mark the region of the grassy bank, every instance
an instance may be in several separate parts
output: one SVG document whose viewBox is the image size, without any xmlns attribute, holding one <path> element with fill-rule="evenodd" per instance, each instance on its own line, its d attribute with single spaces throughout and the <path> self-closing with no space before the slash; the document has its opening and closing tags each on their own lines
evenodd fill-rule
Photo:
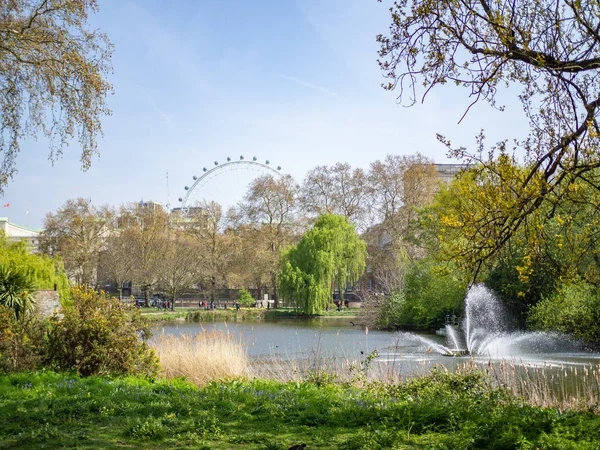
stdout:
<svg viewBox="0 0 600 450">
<path fill-rule="evenodd" d="M 206 310 L 202 308 L 181 308 L 174 311 L 159 311 L 154 309 L 146 310 L 142 309 L 142 316 L 153 322 L 167 322 L 171 321 L 184 320 L 192 322 L 207 322 L 222 321 L 231 322 L 242 321 L 247 319 L 258 320 L 266 320 L 280 318 L 307 318 L 308 316 L 299 315 L 295 309 L 273 309 L 251 308 L 241 308 L 237 311 L 235 308 Z M 320 315 L 311 317 L 355 317 L 358 311 L 345 309 L 341 312 L 333 311 L 324 312 Z"/>
<path fill-rule="evenodd" d="M 430 376 L 399 385 L 368 385 L 360 389 L 355 387 L 312 383 L 280 383 L 266 380 L 213 382 L 201 389 L 183 380 L 159 381 L 131 378 L 77 377 L 46 372 L 0 376 L 0 405 L 3 419 L 0 423 L 0 448 L 165 448 L 285 450 L 292 445 L 306 443 L 310 449 L 484 449 L 597 449 L 600 441 L 600 417 L 587 412 L 561 412 L 555 409 L 543 409 L 524 404 L 506 392 L 490 388 L 478 372 L 457 375 L 435 372 Z"/>
</svg>

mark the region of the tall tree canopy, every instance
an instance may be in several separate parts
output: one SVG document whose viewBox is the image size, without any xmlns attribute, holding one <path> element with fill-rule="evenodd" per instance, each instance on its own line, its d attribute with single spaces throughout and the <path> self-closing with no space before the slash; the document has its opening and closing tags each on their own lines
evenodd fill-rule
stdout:
<svg viewBox="0 0 600 450">
<path fill-rule="evenodd" d="M 98 31 L 88 29 L 88 14 L 97 10 L 97 0 L 11 0 L 0 2 L 0 152 L 3 156 L 0 168 L 0 193 L 16 171 L 16 157 L 20 149 L 19 142 L 23 137 L 34 137 L 41 133 L 50 139 L 50 160 L 60 157 L 63 149 L 72 138 L 77 138 L 81 147 L 81 161 L 83 168 L 88 168 L 97 149 L 96 139 L 101 132 L 100 118 L 110 112 L 105 103 L 105 97 L 112 88 L 105 78 L 111 70 L 110 60 L 112 48 L 106 36 Z"/>
<path fill-rule="evenodd" d="M 451 83 L 466 89 L 474 104 L 483 100 L 502 110 L 497 86 L 516 86 L 522 88 L 518 98 L 530 123 L 530 133 L 525 140 L 516 142 L 516 149 L 524 155 L 523 170 L 515 179 L 513 171 L 505 171 L 506 161 L 511 151 L 504 140 L 490 149 L 484 147 L 482 138 L 478 150 L 470 152 L 463 148 L 453 150 L 449 141 L 440 137 L 454 155 L 477 160 L 485 171 L 492 173 L 501 189 L 499 202 L 504 205 L 478 230 L 482 238 L 472 248 L 479 262 L 495 254 L 489 247 L 499 248 L 526 223 L 525 218 L 538 210 L 551 195 L 558 196 L 558 186 L 584 182 L 597 190 L 600 186 L 591 174 L 600 164 L 597 149 L 600 142 L 600 129 L 597 120 L 600 103 L 600 33 L 598 26 L 599 4 L 595 1 L 547 0 L 499 1 L 399 0 L 391 8 L 392 22 L 388 35 L 380 35 L 380 65 L 389 81 L 384 87 L 390 90 L 398 89 L 401 100 L 412 104 L 436 86 Z"/>
<path fill-rule="evenodd" d="M 307 232 L 299 244 L 290 248 L 282 254 L 281 262 L 282 268 L 279 276 L 280 292 L 284 298 L 293 299 L 304 314 L 315 314 L 321 312 L 332 299 L 334 286 L 338 286 L 343 293 L 348 283 L 353 283 L 357 281 L 364 271 L 366 266 L 366 243 L 359 238 L 354 227 L 346 217 L 330 214 L 324 214 L 318 218 L 313 228 Z"/>
<path fill-rule="evenodd" d="M 47 213 L 44 222 L 44 229 L 40 245 L 41 250 L 51 256 L 58 256 L 63 259 L 67 273 L 77 284 L 88 285 L 94 285 L 97 281 L 97 271 L 100 253 L 103 247 L 108 231 L 107 225 L 112 219 L 114 212 L 108 207 L 94 207 L 89 200 L 82 198 L 68 200 L 56 213 Z"/>
<path fill-rule="evenodd" d="M 242 234 L 247 238 L 252 239 L 252 254 L 248 259 L 253 261 L 252 265 L 261 266 L 261 270 L 268 273 L 270 286 L 273 290 L 273 298 L 277 303 L 277 276 L 281 249 L 291 243 L 294 236 L 293 232 L 296 227 L 296 200 L 298 187 L 290 175 L 277 179 L 268 175 L 257 178 L 250 184 L 241 207 L 245 217 L 249 224 L 247 232 Z M 256 253 L 258 258 L 253 257 Z M 250 227 L 253 232 L 249 232 Z"/>
<path fill-rule="evenodd" d="M 192 241 L 197 245 L 199 261 L 198 278 L 199 284 L 208 287 L 210 300 L 214 301 L 217 297 L 217 289 L 227 286 L 231 270 L 232 262 L 235 261 L 239 246 L 239 238 L 225 228 L 225 219 L 223 215 L 221 205 L 213 201 L 202 201 L 193 207 L 184 226 Z"/>
<path fill-rule="evenodd" d="M 348 163 L 338 163 L 331 166 L 318 166 L 309 171 L 303 182 L 300 194 L 300 202 L 306 213 L 316 216 L 327 213 L 338 214 L 348 218 L 359 227 L 365 224 L 367 212 L 366 199 L 368 194 L 367 177 L 362 168 L 352 169 Z"/>
</svg>

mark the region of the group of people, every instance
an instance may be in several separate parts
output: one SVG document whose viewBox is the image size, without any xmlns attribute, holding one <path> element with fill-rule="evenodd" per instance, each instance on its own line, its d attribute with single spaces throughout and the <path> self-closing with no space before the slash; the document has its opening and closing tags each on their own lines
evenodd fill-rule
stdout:
<svg viewBox="0 0 600 450">
<path fill-rule="evenodd" d="M 198 306 L 206 310 L 223 309 L 228 309 L 228 307 L 227 302 L 221 303 L 220 301 L 218 305 L 215 304 L 214 300 L 209 302 L 203 301 L 199 301 Z M 235 302 L 234 301 L 233 306 L 236 310 L 239 310 L 241 306 L 239 302 Z"/>
<path fill-rule="evenodd" d="M 349 300 L 344 300 L 343 302 L 340 300 L 335 298 L 334 303 L 336 305 L 336 309 L 338 312 L 342 311 L 342 307 L 344 306 L 348 308 L 349 306 Z M 326 306 L 326 311 L 329 311 L 329 305 Z"/>
</svg>

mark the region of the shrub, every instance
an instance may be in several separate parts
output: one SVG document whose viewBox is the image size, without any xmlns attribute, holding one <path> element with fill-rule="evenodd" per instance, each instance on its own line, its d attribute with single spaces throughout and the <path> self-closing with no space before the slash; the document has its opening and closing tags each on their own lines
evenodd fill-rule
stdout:
<svg viewBox="0 0 600 450">
<path fill-rule="evenodd" d="M 154 376 L 158 369 L 158 362 L 153 350 L 145 342 L 152 336 L 147 322 L 136 308 L 120 303 L 117 299 L 108 297 L 104 294 L 78 287 L 73 289 L 71 293 L 73 305 L 63 309 L 64 319 L 56 314 L 49 321 L 44 359 L 44 363 L 58 370 L 73 370 L 84 376 L 95 374 L 137 374 Z"/>
<path fill-rule="evenodd" d="M 255 303 L 255 300 L 249 291 L 245 289 L 241 289 L 239 292 L 239 300 L 238 298 L 239 303 L 245 306 L 249 306 Z"/>
<path fill-rule="evenodd" d="M 405 299 L 398 299 L 399 307 L 395 309 L 394 321 L 397 325 L 408 328 L 430 330 L 444 326 L 446 314 L 460 314 L 463 308 L 464 299 L 466 292 L 466 283 L 460 279 L 459 274 L 451 266 L 444 266 L 431 259 L 423 259 L 415 263 L 410 269 L 406 277 Z"/>
<path fill-rule="evenodd" d="M 551 295 L 545 298 L 531 309 L 529 319 L 531 324 L 540 329 L 556 331 L 569 334 L 588 342 L 598 344 L 600 340 L 600 294 L 596 288 L 589 284 L 582 281 L 577 281 L 571 284 L 564 285 Z"/>
<path fill-rule="evenodd" d="M 36 368 L 39 362 L 39 352 L 43 342 L 43 333 L 41 325 L 35 316 L 31 315 L 25 315 L 17 318 L 14 312 L 11 308 L 4 306 L 0 306 L 0 372 L 14 372 L 19 371 L 32 370 Z"/>
<path fill-rule="evenodd" d="M 0 264 L 0 306 L 4 306 L 10 308 L 14 313 L 18 319 L 23 316 L 26 312 L 34 310 L 35 302 L 33 295 L 34 285 L 31 279 L 23 272 L 9 267 L 5 265 Z"/>
<path fill-rule="evenodd" d="M 0 264 L 25 275 L 33 284 L 36 289 L 41 289 L 50 290 L 54 289 L 58 290 L 62 304 L 68 304 L 70 300 L 69 295 L 69 283 L 63 267 L 62 262 L 58 259 L 49 257 L 48 255 L 31 253 L 31 250 L 24 241 L 13 243 L 7 241 L 5 237 L 0 235 Z"/>
</svg>

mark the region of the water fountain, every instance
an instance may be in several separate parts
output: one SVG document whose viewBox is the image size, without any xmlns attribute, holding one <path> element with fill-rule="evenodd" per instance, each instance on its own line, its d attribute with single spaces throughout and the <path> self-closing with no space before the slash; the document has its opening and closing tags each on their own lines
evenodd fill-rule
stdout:
<svg viewBox="0 0 600 450">
<path fill-rule="evenodd" d="M 444 346 L 428 338 L 411 333 L 403 333 L 403 337 L 419 342 L 428 346 L 428 351 L 434 351 L 443 355 L 452 356 L 472 355 L 496 358 L 513 357 L 525 354 L 567 352 L 578 351 L 578 345 L 567 337 L 556 333 L 510 331 L 507 325 L 506 314 L 502 306 L 492 292 L 483 285 L 477 285 L 470 288 L 465 299 L 465 314 L 462 326 L 458 328 L 452 325 L 446 325 L 446 341 Z"/>
</svg>

